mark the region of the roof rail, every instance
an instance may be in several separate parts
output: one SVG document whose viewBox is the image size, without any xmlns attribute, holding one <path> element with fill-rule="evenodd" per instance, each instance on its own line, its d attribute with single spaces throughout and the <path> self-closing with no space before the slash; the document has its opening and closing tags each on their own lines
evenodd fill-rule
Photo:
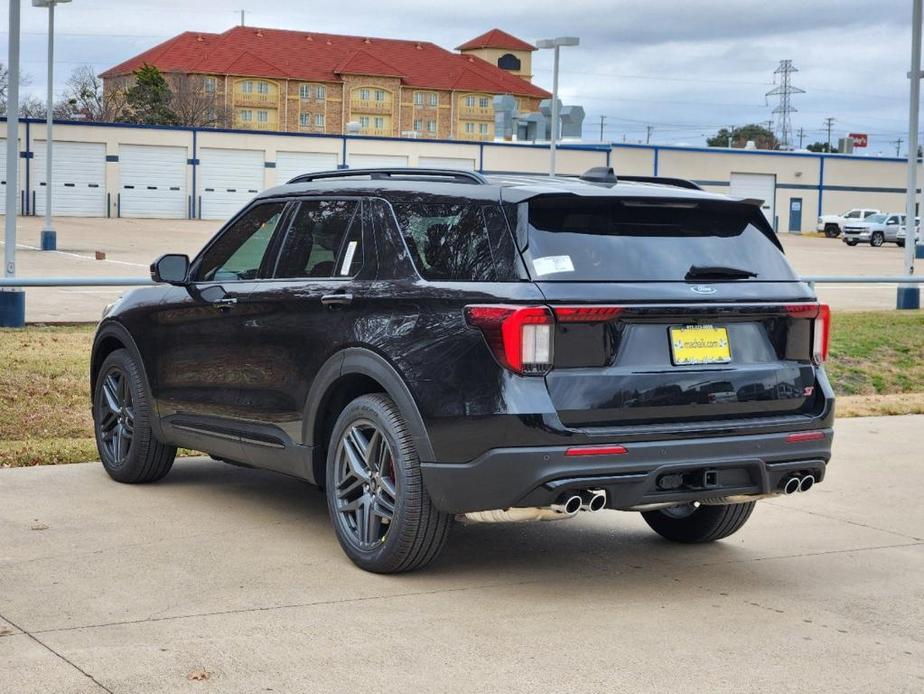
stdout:
<svg viewBox="0 0 924 694">
<path fill-rule="evenodd" d="M 316 181 L 318 180 L 367 176 L 371 179 L 389 179 L 396 177 L 403 179 L 412 179 L 427 178 L 444 179 L 448 182 L 475 184 L 483 185 L 488 183 L 487 179 L 480 174 L 470 171 L 442 169 L 402 167 L 400 168 L 378 168 L 344 169 L 316 172 L 299 175 L 286 182 L 290 184 Z"/>
<path fill-rule="evenodd" d="M 703 190 L 700 186 L 694 182 L 686 179 L 672 177 L 650 176 L 644 176 L 622 175 L 619 180 L 626 181 L 648 183 L 658 184 L 696 190 Z"/>
</svg>

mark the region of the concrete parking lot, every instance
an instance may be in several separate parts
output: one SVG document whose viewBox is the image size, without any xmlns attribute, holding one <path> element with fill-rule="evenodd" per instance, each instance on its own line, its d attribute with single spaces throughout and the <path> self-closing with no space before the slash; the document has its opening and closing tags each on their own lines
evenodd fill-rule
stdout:
<svg viewBox="0 0 924 694">
<path fill-rule="evenodd" d="M 18 219 L 18 273 L 24 277 L 76 276 L 147 276 L 149 263 L 164 252 L 196 253 L 221 225 L 217 221 L 58 218 L 55 225 L 58 232 L 58 252 L 39 251 L 42 218 L 26 217 Z M 903 249 L 891 245 L 880 248 L 865 246 L 849 248 L 839 240 L 782 234 L 781 239 L 791 262 L 802 275 L 897 275 L 903 272 Z M 98 321 L 101 310 L 124 290 L 118 288 L 85 287 L 31 289 L 27 292 L 26 321 Z M 850 310 L 895 308 L 896 285 L 846 285 L 818 285 L 819 297 L 837 309 Z M 106 260 L 95 260 L 96 250 L 106 253 Z"/>
<path fill-rule="evenodd" d="M 0 690 L 7 692 L 275 692 L 385 690 L 460 692 L 515 691 L 754 691 L 921 692 L 924 688 L 924 508 L 918 496 L 924 480 L 919 444 L 924 416 L 838 420 L 834 457 L 827 481 L 805 496 L 762 502 L 744 530 L 725 541 L 704 547 L 672 546 L 651 533 L 637 515 L 609 512 L 558 523 L 509 526 L 458 526 L 438 564 L 416 574 L 388 577 L 365 574 L 343 557 L 329 526 L 323 496 L 309 486 L 270 473 L 242 470 L 204 459 L 182 460 L 161 484 L 131 487 L 112 483 L 98 464 L 0 470 Z"/>
</svg>

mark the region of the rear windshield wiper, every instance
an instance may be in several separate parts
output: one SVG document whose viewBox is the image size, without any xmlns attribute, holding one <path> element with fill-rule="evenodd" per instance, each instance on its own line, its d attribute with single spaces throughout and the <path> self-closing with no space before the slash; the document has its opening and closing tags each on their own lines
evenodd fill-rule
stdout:
<svg viewBox="0 0 924 694">
<path fill-rule="evenodd" d="M 697 279 L 741 279 L 756 278 L 759 274 L 749 270 L 724 266 L 707 266 L 691 265 L 685 276 L 686 280 Z"/>
</svg>

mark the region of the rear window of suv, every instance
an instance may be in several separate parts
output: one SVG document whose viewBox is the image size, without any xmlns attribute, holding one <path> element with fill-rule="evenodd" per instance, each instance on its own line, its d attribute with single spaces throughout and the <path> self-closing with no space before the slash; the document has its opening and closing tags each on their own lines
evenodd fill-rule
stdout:
<svg viewBox="0 0 924 694">
<path fill-rule="evenodd" d="M 579 198 L 575 196 L 547 196 L 528 201 L 528 230 L 524 255 L 533 279 L 544 281 L 684 281 L 692 268 L 732 268 L 749 273 L 747 278 L 756 281 L 793 281 L 796 277 L 780 249 L 757 225 L 759 211 L 743 205 L 679 201 L 661 201 L 603 198 Z"/>
</svg>

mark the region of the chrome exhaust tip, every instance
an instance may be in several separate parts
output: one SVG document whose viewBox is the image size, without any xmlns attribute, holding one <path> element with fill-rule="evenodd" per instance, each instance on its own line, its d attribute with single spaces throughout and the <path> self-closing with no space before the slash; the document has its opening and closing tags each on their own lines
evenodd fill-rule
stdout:
<svg viewBox="0 0 924 694">
<path fill-rule="evenodd" d="M 551 506 L 552 511 L 568 516 L 576 515 L 582 508 L 583 501 L 580 495 L 575 494 L 567 495 L 567 494 L 560 497 L 556 503 Z"/>
<path fill-rule="evenodd" d="M 785 483 L 783 487 L 783 493 L 787 495 L 793 494 L 801 490 L 801 486 L 799 477 L 791 476 Z"/>
<path fill-rule="evenodd" d="M 581 494 L 582 502 L 580 509 L 586 512 L 597 512 L 605 509 L 607 496 L 605 490 L 599 489 L 594 490 L 587 490 Z"/>
<path fill-rule="evenodd" d="M 808 491 L 814 486 L 815 480 L 813 475 L 809 474 L 802 477 L 799 483 L 799 487 L 798 491 L 803 493 Z"/>
</svg>

